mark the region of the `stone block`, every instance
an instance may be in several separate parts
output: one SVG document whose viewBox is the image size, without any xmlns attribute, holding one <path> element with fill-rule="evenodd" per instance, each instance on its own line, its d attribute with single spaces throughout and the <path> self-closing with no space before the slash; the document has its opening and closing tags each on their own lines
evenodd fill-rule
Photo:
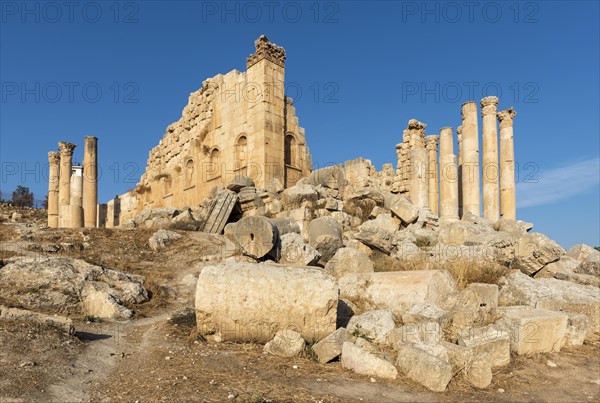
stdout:
<svg viewBox="0 0 600 403">
<path fill-rule="evenodd" d="M 386 360 L 377 356 L 350 342 L 344 342 L 342 347 L 341 360 L 342 367 L 363 375 L 373 376 L 381 378 L 392 379 L 396 379 L 398 371 L 393 364 Z"/>
<path fill-rule="evenodd" d="M 390 333 L 395 327 L 394 315 L 392 311 L 383 309 L 384 310 L 375 310 L 366 312 L 362 314 L 353 316 L 348 323 L 347 328 L 353 335 L 365 337 L 376 343 L 382 343 L 386 342 L 388 333 Z"/>
<path fill-rule="evenodd" d="M 343 342 L 353 342 L 355 338 L 346 328 L 340 328 L 335 331 L 318 342 L 314 344 L 312 348 L 317 357 L 318 361 L 322 363 L 326 363 L 334 359 L 340 355 L 342 351 Z"/>
<path fill-rule="evenodd" d="M 431 390 L 437 392 L 444 392 L 452 377 L 452 366 L 448 363 L 410 344 L 406 344 L 399 347 L 396 365 L 400 371 L 412 380 L 421 384 Z"/>
<path fill-rule="evenodd" d="M 287 358 L 296 357 L 300 356 L 303 352 L 306 344 L 305 341 L 299 333 L 292 330 L 279 330 L 273 339 L 265 344 L 263 352 L 269 354 Z"/>
<path fill-rule="evenodd" d="M 458 344 L 462 346 L 473 348 L 474 354 L 489 353 L 491 357 L 493 367 L 503 366 L 510 363 L 510 348 L 511 344 L 510 335 L 507 331 L 503 330 L 501 326 L 497 324 L 494 324 L 483 327 L 477 327 L 463 330 L 458 333 Z"/>
<path fill-rule="evenodd" d="M 334 256 L 326 263 L 325 270 L 327 271 L 337 278 L 343 277 L 344 275 L 361 273 L 366 272 L 374 272 L 373 264 L 367 255 L 359 250 L 352 248 L 344 247 L 337 250 Z"/>
</svg>

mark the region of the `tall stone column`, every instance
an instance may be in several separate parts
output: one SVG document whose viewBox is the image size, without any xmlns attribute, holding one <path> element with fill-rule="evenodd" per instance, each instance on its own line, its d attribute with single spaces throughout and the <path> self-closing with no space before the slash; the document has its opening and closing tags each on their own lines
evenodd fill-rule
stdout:
<svg viewBox="0 0 600 403">
<path fill-rule="evenodd" d="M 499 175 L 498 154 L 498 138 L 496 116 L 499 99 L 494 96 L 489 96 L 481 99 L 482 129 L 482 161 L 483 167 L 482 171 L 483 191 L 483 217 L 493 222 L 497 221 L 499 217 L 499 186 L 498 179 Z"/>
<path fill-rule="evenodd" d="M 427 175 L 428 167 L 428 159 L 427 152 L 425 148 L 424 137 L 425 129 L 427 125 L 412 118 L 408 123 L 407 129 L 409 140 L 409 159 L 410 163 L 409 174 L 409 193 L 411 202 L 421 208 L 429 208 L 428 181 Z"/>
<path fill-rule="evenodd" d="M 440 130 L 440 212 L 440 220 L 444 220 L 449 221 L 458 219 L 458 190 L 459 186 L 458 175 L 457 158 L 454 152 L 452 131 L 452 127 L 445 127 Z"/>
<path fill-rule="evenodd" d="M 429 180 L 428 187 L 429 197 L 428 195 L 429 203 L 429 208 L 433 214 L 437 216 L 439 211 L 438 204 L 438 171 L 437 154 L 439 139 L 438 135 L 425 136 L 425 146 L 428 152 L 428 167 L 429 171 L 428 174 Z"/>
<path fill-rule="evenodd" d="M 76 145 L 68 142 L 59 142 L 60 162 L 59 198 L 59 227 L 67 227 L 70 223 L 69 212 L 68 207 L 70 203 L 71 169 L 73 153 Z"/>
<path fill-rule="evenodd" d="M 82 202 L 83 198 L 83 170 L 81 166 L 73 166 L 71 174 L 70 203 L 68 207 L 69 215 L 69 223 L 66 225 L 71 228 L 79 228 L 83 227 L 84 222 Z"/>
<path fill-rule="evenodd" d="M 98 185 L 97 162 L 97 138 L 92 136 L 86 136 L 84 139 L 83 175 L 83 198 L 84 220 L 84 227 L 96 227 L 97 215 L 97 201 Z"/>
<path fill-rule="evenodd" d="M 462 126 L 457 126 L 457 134 L 458 154 L 457 163 L 458 195 L 458 214 L 460 218 L 463 214 L 463 196 L 462 173 L 463 157 L 462 134 Z"/>
<path fill-rule="evenodd" d="M 500 123 L 500 217 L 516 220 L 516 200 L 515 177 L 514 142 L 513 133 L 513 122 L 516 115 L 516 111 L 512 107 L 497 113 L 497 117 Z"/>
<path fill-rule="evenodd" d="M 463 195 L 463 213 L 471 213 L 480 217 L 480 186 L 479 163 L 479 147 L 477 106 L 473 101 L 462 104 L 462 123 L 463 133 L 462 146 L 463 150 L 462 173 Z"/>
<path fill-rule="evenodd" d="M 48 210 L 48 226 L 51 228 L 57 228 L 59 223 L 58 221 L 59 217 L 59 174 L 60 156 L 58 152 L 48 152 L 49 168 L 48 198 L 47 212 Z"/>
</svg>

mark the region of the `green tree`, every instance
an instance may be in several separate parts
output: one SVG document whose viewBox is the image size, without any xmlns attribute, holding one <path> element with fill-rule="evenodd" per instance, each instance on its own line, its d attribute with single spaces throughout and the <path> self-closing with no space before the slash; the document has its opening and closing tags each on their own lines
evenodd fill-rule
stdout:
<svg viewBox="0 0 600 403">
<path fill-rule="evenodd" d="M 22 207 L 32 207 L 34 202 L 34 193 L 30 192 L 28 187 L 21 186 L 17 186 L 16 190 L 12 194 L 12 202 L 15 206 Z"/>
</svg>

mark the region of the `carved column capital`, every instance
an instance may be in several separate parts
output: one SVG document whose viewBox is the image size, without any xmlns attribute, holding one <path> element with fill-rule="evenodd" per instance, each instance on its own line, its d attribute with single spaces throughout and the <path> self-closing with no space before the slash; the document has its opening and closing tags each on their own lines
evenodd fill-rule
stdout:
<svg viewBox="0 0 600 403">
<path fill-rule="evenodd" d="M 74 150 L 76 146 L 75 144 L 66 142 L 58 142 L 60 154 L 62 156 L 66 156 L 71 157 L 73 154 Z"/>
<path fill-rule="evenodd" d="M 508 108 L 508 109 L 501 111 L 497 113 L 497 118 L 500 123 L 500 127 L 502 128 L 507 127 L 512 127 L 513 125 L 513 121 L 516 115 L 516 112 L 513 107 Z"/>
<path fill-rule="evenodd" d="M 410 119 L 408 123 L 407 128 L 409 130 L 416 130 L 424 132 L 427 125 L 415 119 Z"/>
<path fill-rule="evenodd" d="M 49 164 L 52 165 L 58 165 L 60 161 L 60 156 L 59 152 L 55 152 L 48 152 L 48 156 Z"/>
<path fill-rule="evenodd" d="M 425 137 L 425 145 L 426 149 L 431 150 L 437 151 L 437 149 L 439 142 L 439 135 L 430 135 Z"/>
<path fill-rule="evenodd" d="M 269 41 L 265 35 L 261 35 L 254 43 L 257 51 L 246 59 L 246 67 L 249 68 L 261 60 L 266 59 L 276 64 L 281 67 L 284 67 L 286 56 L 285 49 Z"/>
<path fill-rule="evenodd" d="M 494 96 L 487 96 L 482 99 L 480 103 L 481 109 L 481 113 L 482 117 L 486 115 L 492 114 L 496 114 L 499 101 L 498 97 Z"/>
<path fill-rule="evenodd" d="M 463 131 L 462 125 L 460 126 L 458 126 L 456 130 L 457 134 L 457 137 L 459 144 L 462 140 L 462 129 Z"/>
</svg>

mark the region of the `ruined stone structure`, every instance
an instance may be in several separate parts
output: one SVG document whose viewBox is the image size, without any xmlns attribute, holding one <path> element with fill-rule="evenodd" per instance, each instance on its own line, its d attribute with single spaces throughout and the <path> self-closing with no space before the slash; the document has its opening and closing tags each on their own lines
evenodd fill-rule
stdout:
<svg viewBox="0 0 600 403">
<path fill-rule="evenodd" d="M 85 137 L 85 143 L 84 166 L 73 166 L 72 161 L 76 144 L 64 142 L 59 142 L 59 152 L 48 152 L 49 166 L 48 214 L 48 227 L 53 228 L 61 227 L 70 228 L 79 228 L 85 226 L 96 227 L 97 197 L 97 139 L 93 137 Z M 93 222 L 85 223 L 85 217 L 93 217 Z"/>
<path fill-rule="evenodd" d="M 310 173 L 312 164 L 303 129 L 299 125 L 292 99 L 284 95 L 285 50 L 269 41 L 264 35 L 255 41 L 256 52 L 246 59 L 246 72 L 233 70 L 224 75 L 218 75 L 203 82 L 202 88 L 191 94 L 179 120 L 169 126 L 158 145 L 150 151 L 146 169 L 135 189 L 108 203 L 108 220 L 112 222 L 113 212 L 116 219 L 109 225 L 117 225 L 146 208 L 195 206 L 210 193 L 212 187 L 229 184 L 237 174 L 252 177 L 257 187 L 264 187 L 273 177 L 279 180 L 287 187 L 294 185 L 298 179 Z"/>
<path fill-rule="evenodd" d="M 396 145 L 397 167 L 394 176 L 390 177 L 385 168 L 373 174 L 374 178 L 388 178 L 378 184 L 391 192 L 401 194 L 407 197 L 420 209 L 428 209 L 433 215 L 445 220 L 455 220 L 467 213 L 483 217 L 493 222 L 501 218 L 516 219 L 516 209 L 514 157 L 513 122 L 516 113 L 513 108 L 496 113 L 499 98 L 491 96 L 481 99 L 482 131 L 482 165 L 479 156 L 480 145 L 477 115 L 477 105 L 473 102 L 467 102 L 462 105 L 462 124 L 457 127 L 458 156 L 454 154 L 454 142 L 451 127 L 442 128 L 439 135 L 425 135 L 425 129 L 427 125 L 414 119 L 409 120 L 407 127 L 403 132 L 403 142 Z M 500 142 L 498 145 L 498 133 L 496 117 L 500 123 Z M 483 176 L 483 191 L 479 182 Z M 394 185 L 386 187 L 386 182 Z"/>
</svg>

